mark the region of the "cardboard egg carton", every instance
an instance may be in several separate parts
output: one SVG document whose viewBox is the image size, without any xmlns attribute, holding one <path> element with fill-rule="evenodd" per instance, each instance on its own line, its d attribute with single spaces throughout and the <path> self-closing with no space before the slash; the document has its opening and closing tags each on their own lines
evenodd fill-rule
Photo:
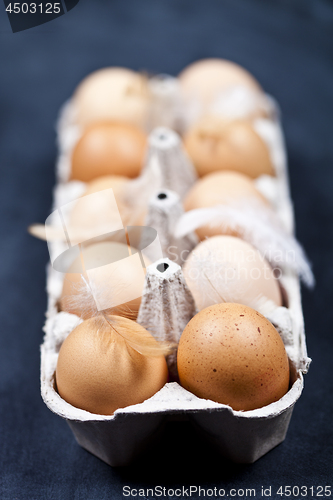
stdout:
<svg viewBox="0 0 333 500">
<path fill-rule="evenodd" d="M 169 382 L 154 396 L 140 404 L 118 409 L 110 416 L 93 414 L 72 406 L 62 399 L 56 391 L 55 372 L 59 350 L 64 339 L 82 320 L 76 316 L 65 312 L 58 312 L 57 303 L 61 293 L 64 274 L 57 272 L 49 263 L 47 270 L 48 307 L 44 329 L 45 335 L 41 350 L 41 395 L 49 409 L 67 421 L 79 445 L 112 466 L 126 465 L 144 449 L 169 420 L 188 420 L 227 458 L 239 463 L 252 463 L 284 440 L 295 403 L 302 393 L 303 385 L 303 374 L 307 372 L 311 360 L 307 355 L 301 300 L 299 279 L 294 273 L 284 273 L 281 282 L 285 295 L 287 307 L 278 307 L 268 318 L 278 330 L 284 342 L 290 361 L 290 389 L 280 400 L 265 407 L 249 411 L 234 411 L 231 407 L 197 397 L 180 386 L 177 381 Z M 146 284 L 137 322 L 157 321 L 161 337 L 177 341 L 184 327 L 197 311 L 192 296 L 185 283 L 180 266 L 174 261 L 165 258 L 147 267 Z M 253 125 L 268 145 L 277 178 L 262 177 L 256 180 L 257 186 L 271 202 L 287 232 L 293 233 L 293 211 L 289 193 L 286 154 L 281 127 L 277 119 L 259 119 Z M 71 105 L 70 100 L 61 111 L 58 131 L 59 153 L 57 164 L 57 174 L 58 182 L 54 190 L 54 208 L 76 199 L 84 192 L 85 184 L 77 181 L 68 181 L 71 151 L 80 134 L 71 120 Z M 181 213 L 180 198 L 176 191 L 179 186 L 176 176 L 165 188 L 169 188 L 168 204 L 160 203 L 156 197 L 151 200 L 147 218 L 165 238 L 170 225 Z M 172 143 L 175 138 L 174 132 L 163 129 L 170 141 L 161 156 L 158 168 L 162 169 L 178 155 L 178 161 L 185 164 L 180 142 Z M 165 86 L 155 92 L 163 99 L 155 109 L 163 110 L 163 102 L 170 102 L 169 88 L 175 93 L 175 80 L 168 86 L 163 78 L 160 84 Z M 192 249 L 196 243 L 195 235 L 190 235 L 189 239 L 177 243 L 181 248 Z M 161 144 L 156 144 L 156 130 L 149 148 L 157 148 L 157 154 Z M 175 357 L 168 360 L 171 373 L 175 373 Z M 50 245 L 62 247 L 63 243 L 58 242 Z M 168 120 L 172 126 L 172 118 L 169 113 Z M 154 80 L 154 85 L 158 87 L 158 80 Z"/>
</svg>

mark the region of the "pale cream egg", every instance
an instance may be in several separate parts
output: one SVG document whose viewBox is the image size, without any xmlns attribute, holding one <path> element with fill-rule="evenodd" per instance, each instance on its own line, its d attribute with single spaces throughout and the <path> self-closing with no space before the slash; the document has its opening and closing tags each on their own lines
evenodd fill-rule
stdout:
<svg viewBox="0 0 333 500">
<path fill-rule="evenodd" d="M 148 82 L 146 77 L 139 73 L 129 69 L 121 67 L 106 67 L 98 70 L 90 74 L 82 80 L 76 89 L 73 96 L 73 104 L 77 123 L 84 128 L 96 122 L 114 120 L 133 124 L 144 129 L 146 123 L 148 111 L 149 97 Z"/>
<path fill-rule="evenodd" d="M 189 255 L 183 267 L 183 271 L 186 282 L 195 300 L 197 307 L 201 310 L 211 305 L 223 302 L 231 302 L 243 304 L 255 308 L 263 299 L 271 301 L 277 306 L 282 306 L 282 296 L 278 280 L 275 276 L 273 270 L 265 258 L 250 244 L 234 236 L 214 236 L 199 243 Z"/>
<path fill-rule="evenodd" d="M 186 67 L 178 76 L 181 90 L 185 101 L 191 101 L 199 110 L 201 114 L 211 111 L 213 105 L 218 103 L 220 97 L 227 94 L 230 99 L 230 91 L 240 91 L 246 96 L 246 101 L 251 100 L 246 104 L 250 111 L 251 118 L 258 116 L 263 116 L 265 113 L 260 105 L 263 95 L 262 87 L 249 71 L 234 62 L 228 60 L 217 58 L 210 58 L 197 61 Z"/>
</svg>

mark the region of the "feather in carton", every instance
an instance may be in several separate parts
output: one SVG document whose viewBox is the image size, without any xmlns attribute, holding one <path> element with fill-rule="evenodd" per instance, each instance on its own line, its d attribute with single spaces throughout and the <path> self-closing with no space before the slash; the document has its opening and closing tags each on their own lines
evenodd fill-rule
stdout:
<svg viewBox="0 0 333 500">
<path fill-rule="evenodd" d="M 59 349 L 64 339 L 82 320 L 76 315 L 58 311 L 57 305 L 61 292 L 64 275 L 49 263 L 47 270 L 48 307 L 44 329 L 45 335 L 41 350 L 41 395 L 48 408 L 67 421 L 80 445 L 111 466 L 126 465 L 151 441 L 167 420 L 188 420 L 226 457 L 237 462 L 252 463 L 285 439 L 293 408 L 303 389 L 303 374 L 307 372 L 311 360 L 307 355 L 301 301 L 299 275 L 310 285 L 314 280 L 304 254 L 297 245 L 300 267 L 285 266 L 280 280 L 286 296 L 286 307 L 274 307 L 263 298 L 257 302 L 258 308 L 274 325 L 282 337 L 290 362 L 291 383 L 289 390 L 279 401 L 252 411 L 234 411 L 231 407 L 195 396 L 181 387 L 177 381 L 168 382 L 157 394 L 142 403 L 118 409 L 110 416 L 93 414 L 70 405 L 60 397 L 56 390 L 54 377 Z M 171 241 L 179 250 L 191 250 L 197 242 L 194 230 L 197 226 L 193 221 L 186 228 L 186 221 L 192 214 L 183 214 L 179 201 L 195 179 L 192 168 L 173 132 L 165 129 L 152 133 L 146 165 L 140 178 L 134 181 L 128 192 L 138 194 L 145 188 L 150 200 L 148 205 L 146 196 L 136 197 L 139 207 L 146 203 L 147 220 L 154 228 L 162 241 L 161 254 L 146 269 L 145 283 L 137 322 L 151 331 L 161 341 L 177 343 L 184 327 L 197 311 L 195 303 L 182 274 L 181 259 L 176 262 L 168 259 L 165 250 Z M 289 191 L 285 149 L 280 125 L 276 118 L 255 120 L 255 126 L 268 146 L 276 173 L 276 178 L 261 177 L 256 180 L 257 186 L 271 202 L 275 210 L 274 215 L 285 232 L 289 245 L 296 245 L 293 235 L 293 214 Z M 69 156 L 78 134 L 72 119 L 71 102 L 67 102 L 61 113 L 58 126 L 59 154 L 57 165 L 58 183 L 54 190 L 54 206 L 73 203 L 84 191 L 84 184 L 73 181 L 68 182 L 70 165 Z M 68 251 L 68 235 L 59 242 L 57 235 L 51 235 L 49 244 L 51 261 Z M 154 125 L 160 125 L 156 117 L 156 110 L 163 114 L 163 103 L 167 102 L 170 111 L 171 92 L 168 98 L 161 92 L 163 100 L 158 104 L 158 80 L 155 79 Z M 171 169 L 171 182 L 163 186 L 166 170 L 170 165 L 168 158 L 179 167 Z M 45 230 L 35 225 L 31 230 L 35 235 L 45 238 Z M 171 374 L 175 372 L 175 350 L 168 360 Z M 254 244 L 258 232 L 254 230 L 247 233 L 243 231 Z M 241 225 L 234 212 L 223 214 Z M 175 90 L 176 81 L 172 80 L 172 91 L 178 100 L 179 96 Z M 177 170 L 182 167 L 186 169 L 181 174 L 177 184 Z M 266 96 L 270 108 L 274 108 L 274 100 Z M 165 147 L 165 137 L 169 138 L 169 154 Z M 78 238 L 73 232 L 73 241 L 77 244 L 82 235 Z M 153 179 L 152 184 L 147 187 L 147 179 Z M 219 207 L 214 213 L 219 221 Z M 167 123 L 173 123 L 173 119 L 168 115 Z M 173 108 L 179 113 L 179 105 Z M 171 230 L 178 224 L 177 231 Z"/>
</svg>

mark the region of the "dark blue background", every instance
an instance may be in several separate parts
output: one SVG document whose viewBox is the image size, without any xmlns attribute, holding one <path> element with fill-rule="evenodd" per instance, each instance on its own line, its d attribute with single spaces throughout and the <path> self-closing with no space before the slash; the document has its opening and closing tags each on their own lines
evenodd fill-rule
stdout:
<svg viewBox="0 0 333 500">
<path fill-rule="evenodd" d="M 82 0 L 69 13 L 45 25 L 20 33 L 12 34 L 4 8 L 0 7 L 0 203 L 1 210 L 0 299 L 1 328 L 0 345 L 0 498 L 4 500 L 73 499 L 108 499 L 121 497 L 122 486 L 195 484 L 231 488 L 258 488 L 272 486 L 274 492 L 279 485 L 332 485 L 332 413 L 332 364 L 333 200 L 333 3 L 327 0 Z M 225 462 L 195 436 L 185 424 L 170 424 L 161 442 L 129 468 L 112 469 L 77 445 L 66 423 L 48 410 L 41 400 L 39 388 L 39 349 L 46 306 L 45 268 L 48 258 L 46 244 L 29 236 L 25 228 L 31 223 L 45 221 L 51 207 L 56 150 L 54 125 L 59 108 L 86 74 L 102 66 L 121 65 L 135 69 L 176 74 L 186 65 L 196 59 L 211 56 L 229 58 L 249 69 L 281 105 L 289 158 L 291 188 L 295 206 L 297 235 L 313 263 L 318 286 L 312 293 L 304 289 L 303 300 L 309 354 L 313 359 L 309 374 L 305 378 L 305 389 L 295 408 L 286 441 L 252 465 L 235 465 Z"/>
</svg>

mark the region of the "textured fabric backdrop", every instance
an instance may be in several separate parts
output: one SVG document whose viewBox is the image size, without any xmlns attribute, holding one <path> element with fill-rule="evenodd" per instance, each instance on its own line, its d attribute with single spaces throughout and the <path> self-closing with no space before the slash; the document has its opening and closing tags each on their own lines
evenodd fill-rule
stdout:
<svg viewBox="0 0 333 500">
<path fill-rule="evenodd" d="M 0 389 L 0 498 L 4 500 L 75 499 L 107 499 L 122 498 L 122 487 L 196 485 L 225 488 L 256 488 L 259 497 L 262 487 L 272 486 L 272 498 L 281 498 L 274 493 L 280 485 L 316 486 L 332 484 L 332 405 L 333 309 L 332 305 L 333 259 L 332 196 L 333 174 L 333 3 L 325 0 L 111 0 L 82 0 L 71 12 L 45 25 L 15 34 L 11 32 L 4 8 L 0 3 L 0 196 L 1 217 L 0 274 L 1 278 Z M 313 359 L 301 399 L 296 404 L 286 441 L 252 465 L 234 465 L 223 460 L 184 423 L 170 423 L 160 441 L 134 464 L 126 468 L 112 469 L 77 445 L 66 422 L 50 412 L 41 400 L 39 385 L 39 349 L 46 306 L 45 271 L 48 255 L 46 244 L 29 236 L 26 229 L 31 222 L 44 222 L 51 207 L 56 151 L 54 126 L 59 108 L 86 74 L 103 66 L 116 65 L 176 75 L 184 66 L 197 59 L 212 56 L 230 59 L 246 67 L 280 103 L 288 151 L 292 195 L 294 201 L 298 238 L 305 248 L 312 262 L 317 281 L 316 290 L 302 292 L 309 356 Z"/>
</svg>

